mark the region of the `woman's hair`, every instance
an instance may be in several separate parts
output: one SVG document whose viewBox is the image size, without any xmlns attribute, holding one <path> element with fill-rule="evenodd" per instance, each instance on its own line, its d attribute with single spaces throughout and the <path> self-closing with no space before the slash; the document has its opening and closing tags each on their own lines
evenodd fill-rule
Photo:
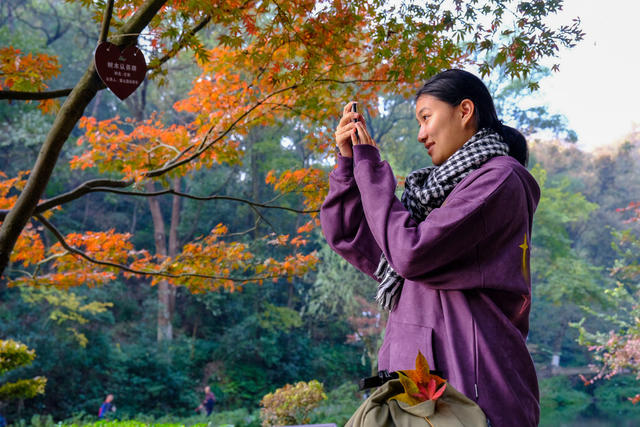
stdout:
<svg viewBox="0 0 640 427">
<path fill-rule="evenodd" d="M 475 107 L 475 116 L 478 129 L 491 128 L 501 135 L 509 147 L 509 155 L 519 161 L 522 165 L 526 166 L 528 161 L 528 150 L 525 138 L 519 131 L 511 127 L 503 125 L 498 118 L 493 100 L 487 88 L 481 80 L 473 74 L 463 70 L 451 69 L 442 72 L 430 78 L 416 94 L 416 100 L 424 95 L 430 95 L 454 107 L 458 105 L 465 99 L 471 100 Z"/>
</svg>

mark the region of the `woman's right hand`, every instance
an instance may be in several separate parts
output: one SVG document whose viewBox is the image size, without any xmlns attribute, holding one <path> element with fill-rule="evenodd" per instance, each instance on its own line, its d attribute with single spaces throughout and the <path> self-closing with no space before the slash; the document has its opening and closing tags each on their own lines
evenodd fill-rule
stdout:
<svg viewBox="0 0 640 427">
<path fill-rule="evenodd" d="M 355 132 L 356 126 L 353 120 L 358 120 L 364 124 L 364 117 L 359 113 L 350 111 L 354 101 L 347 103 L 343 110 L 343 114 L 337 128 L 335 133 L 336 143 L 341 155 L 345 157 L 353 157 L 353 153 L 352 146 L 353 142 L 352 140 L 355 136 Z"/>
</svg>

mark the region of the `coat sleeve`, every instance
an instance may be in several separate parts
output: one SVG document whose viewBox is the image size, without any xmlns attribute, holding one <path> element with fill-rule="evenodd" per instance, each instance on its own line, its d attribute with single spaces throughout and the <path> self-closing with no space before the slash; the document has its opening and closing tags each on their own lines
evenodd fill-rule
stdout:
<svg viewBox="0 0 640 427">
<path fill-rule="evenodd" d="M 359 189 L 366 221 L 375 240 L 396 272 L 406 279 L 441 289 L 467 289 L 483 286 L 478 260 L 478 248 L 481 242 L 500 229 L 499 221 L 510 216 L 513 206 L 504 206 L 506 191 L 502 191 L 507 179 L 508 173 L 490 170 L 486 173 L 479 174 L 461 191 L 454 191 L 441 207 L 434 209 L 424 221 L 416 223 L 395 195 L 395 178 L 388 163 L 380 160 L 379 152 L 374 146 L 354 146 L 354 176 Z M 438 280 L 445 276 L 449 277 L 457 269 L 461 271 L 462 267 L 478 271 L 479 280 Z M 495 216 L 490 224 L 487 219 Z"/>
<path fill-rule="evenodd" d="M 367 223 L 364 213 L 360 194 L 353 176 L 353 159 L 339 156 L 337 168 L 329 175 L 330 190 L 320 210 L 320 216 L 322 231 L 330 247 L 358 269 L 372 277 L 380 259 L 381 251 L 376 242 Z"/>
</svg>

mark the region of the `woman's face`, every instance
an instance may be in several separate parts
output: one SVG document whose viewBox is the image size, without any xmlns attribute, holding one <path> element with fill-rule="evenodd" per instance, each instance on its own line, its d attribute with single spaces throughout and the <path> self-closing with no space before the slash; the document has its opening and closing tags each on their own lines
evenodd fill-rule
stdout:
<svg viewBox="0 0 640 427">
<path fill-rule="evenodd" d="M 434 165 L 438 166 L 443 163 L 477 132 L 474 119 L 474 104 L 466 98 L 459 105 L 454 107 L 430 95 L 423 95 L 416 101 L 416 117 L 420 126 L 418 141 L 423 144 L 428 151 Z"/>
</svg>

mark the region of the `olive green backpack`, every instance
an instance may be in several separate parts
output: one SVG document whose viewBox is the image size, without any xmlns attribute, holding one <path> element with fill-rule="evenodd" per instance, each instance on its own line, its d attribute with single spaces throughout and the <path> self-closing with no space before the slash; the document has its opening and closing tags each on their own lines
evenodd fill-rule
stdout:
<svg viewBox="0 0 640 427">
<path fill-rule="evenodd" d="M 394 379 L 385 383 L 373 392 L 358 409 L 347 423 L 345 427 L 474 427 L 487 427 L 487 422 L 484 412 L 477 404 L 448 384 L 443 394 L 436 401 L 428 400 L 412 406 L 405 403 L 391 398 L 405 391 L 399 379 Z"/>
</svg>

